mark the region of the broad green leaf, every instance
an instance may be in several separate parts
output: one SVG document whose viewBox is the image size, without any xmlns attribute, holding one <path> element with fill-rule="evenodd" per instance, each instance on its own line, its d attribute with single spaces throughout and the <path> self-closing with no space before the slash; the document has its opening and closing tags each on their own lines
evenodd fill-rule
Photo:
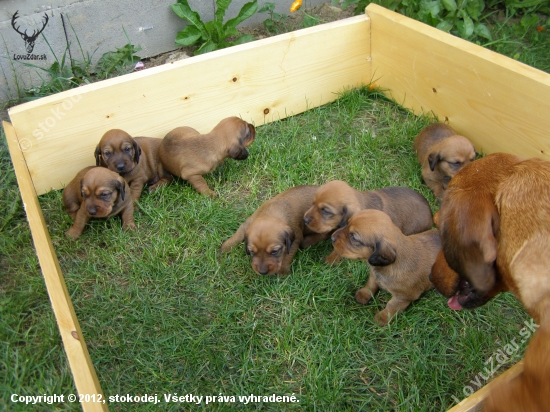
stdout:
<svg viewBox="0 0 550 412">
<path fill-rule="evenodd" d="M 437 1 L 432 1 L 424 3 L 424 6 L 431 16 L 435 18 L 438 17 L 439 13 L 440 13 L 441 9 L 440 3 Z"/>
<path fill-rule="evenodd" d="M 212 40 L 214 43 L 218 43 L 225 39 L 226 36 L 223 34 L 222 29 L 222 24 L 215 20 L 211 20 L 213 21 L 210 21 L 205 24 L 206 30 L 207 30 L 209 35 L 208 38 Z"/>
<path fill-rule="evenodd" d="M 199 14 L 191 9 L 188 4 L 187 0 L 177 0 L 180 2 L 171 5 L 173 11 L 181 18 L 186 20 L 192 24 L 199 29 L 205 38 L 206 36 L 206 30 L 204 24 L 201 19 Z"/>
<path fill-rule="evenodd" d="M 257 40 L 256 39 L 253 35 L 248 34 L 244 34 L 236 39 L 233 43 L 235 45 L 241 44 L 253 41 Z"/>
<path fill-rule="evenodd" d="M 206 53 L 218 49 L 218 47 L 215 43 L 210 40 L 209 40 L 203 44 L 202 45 L 198 50 L 196 50 L 194 54 L 197 55 Z"/>
<path fill-rule="evenodd" d="M 190 46 L 194 44 L 202 37 L 201 32 L 194 26 L 190 25 L 186 27 L 182 31 L 178 32 L 175 42 L 180 45 L 185 46 Z"/>
<path fill-rule="evenodd" d="M 525 14 L 522 18 L 520 22 L 520 24 L 524 29 L 528 29 L 538 23 L 538 16 L 535 14 Z"/>
<path fill-rule="evenodd" d="M 471 37 L 474 31 L 474 24 L 472 20 L 466 12 L 462 11 L 462 15 L 464 22 L 464 31 L 465 37 L 466 39 Z"/>
<path fill-rule="evenodd" d="M 227 9 L 231 3 L 232 0 L 216 0 L 216 4 L 215 19 L 218 22 L 223 24 L 223 19 L 225 15 L 225 13 Z"/>
<path fill-rule="evenodd" d="M 491 32 L 488 27 L 485 24 L 479 23 L 475 25 L 474 32 L 477 36 L 482 37 L 488 40 L 492 40 L 492 36 Z"/>
<path fill-rule="evenodd" d="M 444 8 L 448 11 L 454 11 L 457 9 L 457 5 L 455 0 L 441 0 L 441 2 Z"/>
<path fill-rule="evenodd" d="M 436 27 L 437 28 L 448 33 L 449 33 L 452 28 L 453 28 L 453 24 L 448 21 L 444 20 L 440 22 Z"/>
<path fill-rule="evenodd" d="M 230 28 L 235 28 L 236 26 L 256 13 L 258 6 L 257 0 L 252 0 L 254 1 L 244 4 L 236 17 L 227 21 L 224 26 L 224 31 Z"/>
</svg>

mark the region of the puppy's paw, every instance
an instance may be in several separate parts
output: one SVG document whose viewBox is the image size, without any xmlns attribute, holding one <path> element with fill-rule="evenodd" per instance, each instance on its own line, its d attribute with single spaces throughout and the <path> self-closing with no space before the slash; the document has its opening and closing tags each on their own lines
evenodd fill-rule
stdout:
<svg viewBox="0 0 550 412">
<path fill-rule="evenodd" d="M 208 190 L 201 193 L 203 195 L 213 199 L 218 198 L 219 196 L 218 194 L 210 189 L 208 189 Z"/>
<path fill-rule="evenodd" d="M 384 310 L 375 315 L 374 319 L 377 324 L 381 326 L 386 326 L 388 323 L 390 319 L 390 316 L 388 311 Z"/>
<path fill-rule="evenodd" d="M 227 253 L 234 247 L 232 246 L 234 245 L 230 244 L 229 239 L 225 241 L 224 241 L 221 246 L 220 249 L 220 253 Z"/>
<path fill-rule="evenodd" d="M 355 295 L 355 300 L 359 303 L 364 305 L 365 304 L 369 302 L 372 298 L 372 294 L 369 288 L 362 288 L 357 291 Z"/>
<path fill-rule="evenodd" d="M 72 240 L 77 240 L 81 234 L 78 230 L 73 227 L 72 227 L 64 233 L 67 239 Z"/>
<path fill-rule="evenodd" d="M 329 265 L 334 265 L 340 262 L 342 258 L 340 258 L 342 257 L 335 252 L 337 251 L 333 251 L 332 253 L 325 258 L 325 263 Z"/>
<path fill-rule="evenodd" d="M 137 228 L 134 222 L 130 222 L 128 223 L 124 223 L 123 226 L 123 230 L 129 231 L 133 231 L 137 230 Z"/>
</svg>

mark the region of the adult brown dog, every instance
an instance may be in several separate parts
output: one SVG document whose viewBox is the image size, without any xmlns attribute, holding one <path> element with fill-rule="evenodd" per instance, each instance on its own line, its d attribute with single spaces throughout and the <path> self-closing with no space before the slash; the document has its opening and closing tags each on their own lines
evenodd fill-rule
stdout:
<svg viewBox="0 0 550 412">
<path fill-rule="evenodd" d="M 133 214 L 133 202 L 129 193 L 130 189 L 125 179 L 105 167 L 91 167 L 81 170 L 65 188 L 63 192 L 63 200 L 66 210 L 74 221 L 73 226 L 64 234 L 69 238 L 76 239 L 81 235 L 86 224 L 90 218 L 108 218 L 118 214 L 122 214 L 123 229 L 136 229 Z"/>
<path fill-rule="evenodd" d="M 350 217 L 362 209 L 374 209 L 382 211 L 389 215 L 394 224 L 406 235 L 423 232 L 432 228 L 432 214 L 427 200 L 420 194 L 412 189 L 401 187 L 389 187 L 371 191 L 357 191 L 344 181 L 335 180 L 327 183 L 319 188 L 313 200 L 313 204 L 304 215 L 304 222 L 313 232 L 330 234 L 333 230 L 345 226 Z M 337 253 L 333 252 L 325 259 L 328 264 L 335 263 L 341 259 Z"/>
<path fill-rule="evenodd" d="M 172 174 L 178 176 L 187 181 L 201 194 L 212 197 L 216 195 L 208 186 L 202 175 L 212 172 L 226 157 L 238 160 L 245 160 L 248 156 L 247 148 L 253 143 L 256 134 L 254 126 L 237 117 L 231 117 L 221 120 L 210 133 L 203 135 L 190 127 L 178 127 L 167 134 L 163 140 L 159 150 L 159 156 L 164 168 Z"/>
<path fill-rule="evenodd" d="M 404 235 L 387 214 L 381 211 L 372 209 L 359 211 L 350 218 L 348 225 L 334 232 L 331 238 L 336 252 L 343 257 L 353 259 L 359 259 L 370 265 L 370 274 L 367 284 L 356 292 L 355 297 L 356 301 L 365 305 L 380 288 L 392 293 L 392 297 L 385 308 L 375 316 L 375 321 L 381 325 L 386 325 L 392 316 L 406 309 L 411 302 L 419 298 L 421 294 L 434 287 L 429 278 L 432 266 L 441 247 L 441 241 L 438 231 L 434 229 L 408 236 Z"/>
<path fill-rule="evenodd" d="M 323 239 L 327 239 L 329 235 L 314 233 L 306 228 L 303 221 L 303 214 L 310 205 L 317 190 L 318 186 L 297 186 L 283 192 L 262 204 L 238 229 L 233 235 L 222 244 L 220 252 L 225 253 L 244 240 L 246 253 L 252 256 L 252 267 L 255 272 L 262 275 L 281 274 L 290 274 L 291 263 L 294 255 L 300 246 L 305 247 L 311 246 Z"/>
<path fill-rule="evenodd" d="M 152 192 L 162 185 L 168 183 L 173 179 L 171 175 L 165 171 L 159 160 L 158 151 L 163 139 L 144 137 L 137 137 L 133 138 L 125 131 L 118 129 L 111 129 L 104 134 L 95 150 L 96 166 L 101 166 L 106 167 L 122 176 L 130 186 L 131 196 L 134 201 L 138 201 L 145 184 L 149 185 L 149 191 Z"/>
<path fill-rule="evenodd" d="M 448 125 L 441 123 L 434 123 L 424 128 L 416 137 L 414 143 L 414 148 L 418 156 L 418 159 L 422 167 L 422 175 L 426 184 L 432 191 L 435 197 L 440 199 L 451 178 L 455 176 L 461 168 L 475 160 L 476 154 L 474 146 L 466 137 L 459 135 Z"/>
<path fill-rule="evenodd" d="M 539 159 L 524 160 L 514 155 L 497 153 L 476 161 L 467 166 L 452 179 L 444 195 L 438 218 L 443 247 L 432 269 L 432 280 L 436 288 L 449 299 L 448 304 L 452 309 L 473 308 L 482 305 L 502 291 L 512 291 L 541 328 L 535 334 L 526 352 L 524 371 L 510 382 L 494 389 L 487 403 L 487 411 L 550 411 L 550 370 L 548 366 L 550 339 L 549 329 L 550 311 L 550 163 Z M 518 396 L 514 401 L 510 395 Z"/>
</svg>

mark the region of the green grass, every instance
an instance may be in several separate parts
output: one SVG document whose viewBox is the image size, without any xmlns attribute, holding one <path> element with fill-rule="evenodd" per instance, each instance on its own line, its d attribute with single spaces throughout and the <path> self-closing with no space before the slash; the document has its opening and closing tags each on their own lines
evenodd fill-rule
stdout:
<svg viewBox="0 0 550 412">
<path fill-rule="evenodd" d="M 228 161 L 207 177 L 210 186 L 221 196 L 214 200 L 201 198 L 186 182 L 177 181 L 156 194 L 143 194 L 136 217 L 138 232 L 122 233 L 120 219 L 91 221 L 80 240 L 71 243 L 62 235 L 72 224 L 61 208 L 61 192 L 52 192 L 39 198 L 69 290 L 105 395 L 145 394 L 242 395 L 296 395 L 300 403 L 239 405 L 222 403 L 198 406 L 161 402 L 161 410 L 230 410 L 234 409 L 348 411 L 444 411 L 466 395 L 462 391 L 483 373 L 492 354 L 514 339 L 519 343 L 523 338 L 519 333 L 528 316 L 514 297 L 505 293 L 475 311 L 451 312 L 442 296 L 431 290 L 385 328 L 377 326 L 372 319 L 390 298 L 384 291 L 365 307 L 354 302 L 353 293 L 365 284 L 369 272 L 363 263 L 346 260 L 336 267 L 328 267 L 322 261 L 332 248 L 327 242 L 296 253 L 292 274 L 286 277 L 262 277 L 254 273 L 242 246 L 221 258 L 216 250 L 263 201 L 296 184 L 319 184 L 338 177 L 363 190 L 393 185 L 411 186 L 427 197 L 435 212 L 436 202 L 421 180 L 420 169 L 412 149 L 412 139 L 431 119 L 415 116 L 391 102 L 362 90 L 354 90 L 330 105 L 257 128 L 257 139 L 246 162 Z M 32 243 L 4 138 L 0 143 L 0 410 L 80 410 L 77 404 L 26 406 L 9 402 L 12 394 L 28 395 L 76 393 Z M 533 28 L 521 30 L 519 24 L 502 26 L 503 40 L 490 47 L 549 72 L 548 27 L 535 38 Z M 111 410 L 158 410 L 158 405 L 111 404 Z M 499 373 L 523 356 L 524 341 Z"/>
<path fill-rule="evenodd" d="M 142 195 L 136 216 L 137 232 L 122 232 L 119 218 L 92 221 L 78 242 L 65 240 L 64 233 L 72 223 L 61 207 L 61 191 L 52 192 L 39 198 L 80 323 L 106 396 L 179 393 L 207 396 L 270 395 L 296 395 L 299 404 L 257 404 L 246 408 L 266 410 L 354 410 L 444 411 L 454 403 L 452 396 L 463 399 L 463 387 L 485 368 L 484 362 L 499 348 L 517 336 L 527 315 L 513 296 L 503 295 L 476 311 L 452 312 L 441 295 L 430 291 L 387 327 L 376 326 L 372 316 L 386 304 L 390 295 L 384 291 L 365 307 L 354 302 L 353 293 L 367 282 L 368 267 L 361 262 L 346 260 L 334 268 L 323 264 L 323 257 L 331 251 L 330 241 L 299 252 L 293 263 L 293 273 L 286 277 L 263 277 L 254 273 L 242 246 L 221 257 L 217 248 L 262 202 L 296 184 L 320 184 L 338 177 L 363 190 L 395 185 L 413 187 L 428 198 L 435 211 L 436 202 L 421 180 L 420 170 L 412 148 L 412 138 L 432 119 L 412 115 L 390 101 L 362 89 L 349 92 L 334 103 L 257 128 L 257 140 L 251 147 L 248 161 L 228 161 L 206 178 L 211 188 L 220 194 L 219 200 L 203 198 L 181 179 L 157 193 Z M 7 297 L 4 310 L 12 314 L 2 332 L 7 342 L 4 369 L 9 377 L 1 395 L 7 408 L 15 406 L 6 401 L 10 393 L 68 393 L 74 391 L 32 249 L 28 246 L 25 254 L 14 251 L 6 259 L 9 277 L 1 283 Z M 15 358 L 32 366 L 25 379 L 13 379 Z M 202 406 L 211 410 L 231 410 L 237 404 L 219 403 Z M 15 228 L 13 236 L 26 236 L 16 244 L 28 242 L 28 231 Z M 130 404 L 112 404 L 112 410 L 136 410 Z M 178 410 L 182 404 L 161 402 L 166 410 Z M 140 405 L 139 410 L 157 410 L 155 405 Z M 508 364 L 520 359 L 524 346 Z"/>
</svg>

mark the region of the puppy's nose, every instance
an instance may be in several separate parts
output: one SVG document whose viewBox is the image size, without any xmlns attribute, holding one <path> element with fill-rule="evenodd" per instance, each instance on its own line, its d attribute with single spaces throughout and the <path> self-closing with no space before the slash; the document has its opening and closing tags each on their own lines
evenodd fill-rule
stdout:
<svg viewBox="0 0 550 412">
<path fill-rule="evenodd" d="M 88 209 L 88 213 L 93 216 L 97 214 L 97 209 L 94 207 L 89 207 Z"/>
<path fill-rule="evenodd" d="M 304 221 L 306 225 L 309 225 L 312 220 L 312 218 L 310 217 L 304 217 Z"/>
<path fill-rule="evenodd" d="M 333 243 L 336 241 L 336 236 L 335 238 L 334 233 L 331 237 L 332 244 Z"/>
<path fill-rule="evenodd" d="M 116 166 L 117 170 L 120 172 L 124 170 L 125 168 L 125 164 L 123 163 L 117 163 Z"/>
<path fill-rule="evenodd" d="M 269 271 L 266 269 L 260 269 L 259 272 L 259 274 L 264 275 L 268 274 Z"/>
<path fill-rule="evenodd" d="M 247 150 L 245 149 L 243 149 L 238 159 L 239 160 L 245 160 L 247 159 L 249 154 Z"/>
</svg>

